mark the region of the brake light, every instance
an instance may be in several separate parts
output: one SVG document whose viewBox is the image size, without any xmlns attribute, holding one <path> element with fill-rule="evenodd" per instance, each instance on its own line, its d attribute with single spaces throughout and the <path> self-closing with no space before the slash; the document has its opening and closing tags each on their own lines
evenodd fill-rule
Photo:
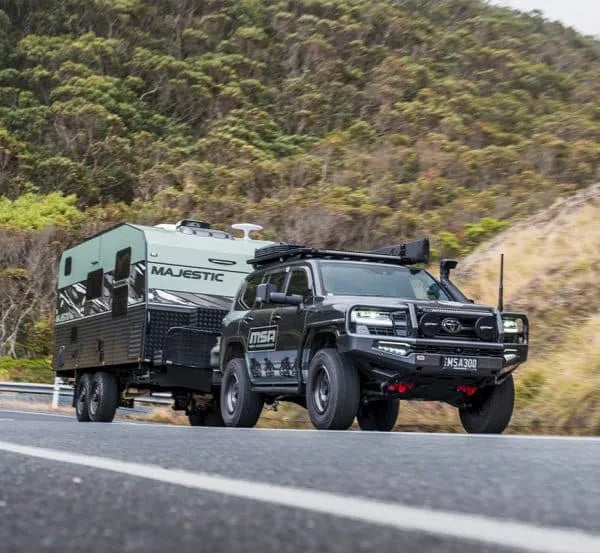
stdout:
<svg viewBox="0 0 600 553">
<path fill-rule="evenodd" d="M 477 392 L 477 388 L 475 386 L 465 385 L 460 385 L 455 389 L 460 392 L 464 393 L 468 396 L 472 396 Z"/>
<path fill-rule="evenodd" d="M 406 393 L 414 388 L 414 384 L 410 383 L 394 383 L 389 385 L 388 386 L 388 390 L 392 392 L 402 393 Z"/>
</svg>

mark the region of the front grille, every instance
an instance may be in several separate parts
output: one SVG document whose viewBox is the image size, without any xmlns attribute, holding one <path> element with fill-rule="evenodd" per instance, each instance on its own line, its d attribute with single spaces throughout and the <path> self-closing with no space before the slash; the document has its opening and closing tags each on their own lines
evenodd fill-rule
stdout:
<svg viewBox="0 0 600 553">
<path fill-rule="evenodd" d="M 482 342 L 480 341 L 495 342 L 497 339 L 497 325 L 494 316 L 490 313 L 471 311 L 464 311 L 448 309 L 420 309 L 417 315 L 419 322 L 419 336 L 423 338 L 435 339 Z M 487 332 L 491 334 L 485 339 L 481 336 L 485 336 L 481 331 L 481 326 L 479 334 L 476 330 L 476 325 L 479 319 L 480 323 L 485 321 L 485 328 L 494 327 Z M 456 325 L 457 321 L 460 326 L 458 331 L 452 332 L 451 327 Z M 450 323 L 446 327 L 445 320 Z"/>
<path fill-rule="evenodd" d="M 503 357 L 503 350 L 499 349 L 468 347 L 441 346 L 433 345 L 418 345 L 411 350 L 418 354 L 428 354 L 453 355 L 457 355 L 473 357 Z"/>
</svg>

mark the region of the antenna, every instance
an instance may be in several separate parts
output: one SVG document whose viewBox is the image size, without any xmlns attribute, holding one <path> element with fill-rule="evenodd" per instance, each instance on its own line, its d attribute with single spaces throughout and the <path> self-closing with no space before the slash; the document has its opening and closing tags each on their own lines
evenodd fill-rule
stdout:
<svg viewBox="0 0 600 553">
<path fill-rule="evenodd" d="M 503 288 L 504 288 L 503 284 L 504 262 L 504 255 L 502 252 L 500 255 L 500 272 L 499 283 L 498 306 L 498 310 L 503 312 Z"/>
<path fill-rule="evenodd" d="M 230 226 L 234 229 L 243 231 L 244 234 L 243 239 L 246 240 L 251 240 L 250 232 L 263 230 L 263 227 L 259 225 L 247 223 L 238 223 Z"/>
</svg>

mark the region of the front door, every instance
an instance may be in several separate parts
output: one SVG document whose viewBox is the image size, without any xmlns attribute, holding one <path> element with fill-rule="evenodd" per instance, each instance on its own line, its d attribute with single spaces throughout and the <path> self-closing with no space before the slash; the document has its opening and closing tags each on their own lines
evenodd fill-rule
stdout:
<svg viewBox="0 0 600 553">
<path fill-rule="evenodd" d="M 277 348 L 279 336 L 279 327 L 271 321 L 272 316 L 277 306 L 276 304 L 256 302 L 253 309 L 243 319 L 240 328 L 240 334 L 246 334 L 247 361 L 252 381 L 257 384 L 264 383 L 273 383 L 277 376 L 271 357 Z M 264 283 L 273 284 L 278 292 L 284 290 L 288 272 L 281 270 L 265 275 Z"/>
<path fill-rule="evenodd" d="M 271 359 L 276 375 L 288 383 L 297 382 L 300 362 L 298 355 L 304 333 L 306 314 L 303 306 L 294 306 L 286 305 L 276 307 L 271 318 L 271 322 L 278 327 L 278 341 L 276 351 L 271 353 Z M 292 269 L 288 282 L 286 293 L 301 295 L 304 299 L 305 303 L 311 301 L 312 295 L 312 282 L 308 267 L 298 267 Z"/>
</svg>

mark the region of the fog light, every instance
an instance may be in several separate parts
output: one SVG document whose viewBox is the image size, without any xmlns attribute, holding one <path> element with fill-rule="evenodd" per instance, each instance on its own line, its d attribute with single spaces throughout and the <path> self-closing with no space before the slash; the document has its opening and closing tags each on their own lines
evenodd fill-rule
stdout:
<svg viewBox="0 0 600 553">
<path fill-rule="evenodd" d="M 407 355 L 410 351 L 410 345 L 402 343 L 386 342 L 377 342 L 375 347 L 379 350 L 388 353 L 396 355 L 403 356 Z"/>
</svg>

